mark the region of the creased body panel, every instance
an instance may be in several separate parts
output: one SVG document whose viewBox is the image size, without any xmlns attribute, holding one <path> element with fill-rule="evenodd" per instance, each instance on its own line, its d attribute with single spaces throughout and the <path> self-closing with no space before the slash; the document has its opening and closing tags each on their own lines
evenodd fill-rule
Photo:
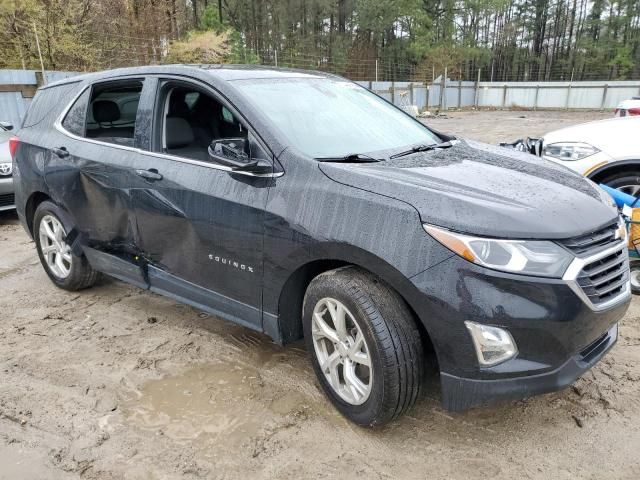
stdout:
<svg viewBox="0 0 640 480">
<path fill-rule="evenodd" d="M 168 273 L 191 283 L 255 308 L 261 309 L 262 269 L 262 244 L 264 211 L 270 179 L 250 178 L 203 166 L 195 165 L 149 155 L 137 162 L 137 169 L 155 168 L 164 177 L 159 181 L 146 181 L 133 190 L 134 202 L 140 239 L 139 243 L 141 254 L 150 262 Z M 259 314 L 253 321 L 261 322 Z"/>
<path fill-rule="evenodd" d="M 137 153 L 103 145 L 97 145 L 61 136 L 58 143 L 63 142 L 70 154 L 67 158 L 60 159 L 54 154 L 50 154 L 50 160 L 46 172 L 46 180 L 50 188 L 54 201 L 70 212 L 87 244 L 109 250 L 120 250 L 132 253 L 136 251 L 136 225 L 130 191 L 138 180 L 132 168 L 132 164 Z"/>
</svg>

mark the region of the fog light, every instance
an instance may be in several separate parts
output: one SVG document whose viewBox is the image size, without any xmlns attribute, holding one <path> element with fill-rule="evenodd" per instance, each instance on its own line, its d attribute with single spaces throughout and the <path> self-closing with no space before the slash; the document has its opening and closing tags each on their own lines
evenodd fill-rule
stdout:
<svg viewBox="0 0 640 480">
<path fill-rule="evenodd" d="M 507 330 L 500 328 L 481 324 L 469 321 L 464 322 L 471 335 L 475 348 L 478 360 L 481 366 L 492 366 L 514 357 L 517 353 L 517 348 L 511 335 Z"/>
</svg>

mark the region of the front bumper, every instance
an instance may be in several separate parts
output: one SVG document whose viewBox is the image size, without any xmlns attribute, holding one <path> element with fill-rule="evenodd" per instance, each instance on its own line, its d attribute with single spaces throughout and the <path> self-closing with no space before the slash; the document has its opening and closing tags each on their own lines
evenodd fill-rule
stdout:
<svg viewBox="0 0 640 480">
<path fill-rule="evenodd" d="M 616 343 L 618 335 L 618 325 L 616 324 L 602 336 L 586 347 L 579 353 L 571 357 L 561 366 L 547 373 L 522 377 L 508 378 L 492 380 L 483 380 L 464 378 L 444 373 L 441 374 L 441 380 L 443 396 L 442 400 L 444 408 L 451 411 L 462 411 L 478 406 L 499 401 L 514 400 L 530 397 L 535 395 L 557 391 L 566 388 L 574 382 L 585 372 L 598 362 Z"/>
<path fill-rule="evenodd" d="M 0 211 L 15 209 L 15 202 L 14 189 L 13 178 L 9 176 L 10 177 L 0 177 Z"/>
<path fill-rule="evenodd" d="M 412 304 L 423 323 L 433 343 L 440 369 L 443 405 L 446 409 L 461 410 L 498 401 L 518 399 L 563 388 L 569 385 L 590 368 L 613 346 L 617 338 L 617 324 L 627 311 L 631 296 L 627 289 L 604 309 L 594 309 L 579 296 L 570 283 L 561 279 L 551 279 L 508 274 L 480 267 L 455 255 L 410 279 L 420 293 Z M 518 347 L 518 356 L 497 365 L 486 368 L 479 366 L 474 346 L 464 324 L 465 320 L 507 329 Z"/>
</svg>

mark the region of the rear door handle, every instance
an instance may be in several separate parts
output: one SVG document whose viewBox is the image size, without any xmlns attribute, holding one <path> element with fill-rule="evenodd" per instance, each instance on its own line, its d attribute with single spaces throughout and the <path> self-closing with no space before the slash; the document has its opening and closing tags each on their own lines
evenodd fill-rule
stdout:
<svg viewBox="0 0 640 480">
<path fill-rule="evenodd" d="M 69 156 L 69 152 L 67 150 L 65 146 L 58 148 L 53 148 L 52 150 L 55 155 L 56 155 L 60 158 L 65 158 Z"/>
<path fill-rule="evenodd" d="M 156 181 L 161 180 L 163 179 L 163 175 L 159 173 L 156 169 L 150 169 L 146 170 L 138 169 L 137 171 L 136 169 L 136 174 L 141 177 L 151 181 Z"/>
</svg>

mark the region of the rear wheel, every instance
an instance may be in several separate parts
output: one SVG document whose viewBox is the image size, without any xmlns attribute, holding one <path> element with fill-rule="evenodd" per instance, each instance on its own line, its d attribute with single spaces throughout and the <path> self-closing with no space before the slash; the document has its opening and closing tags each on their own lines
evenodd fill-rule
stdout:
<svg viewBox="0 0 640 480">
<path fill-rule="evenodd" d="M 410 310 L 402 298 L 378 278 L 356 267 L 344 267 L 320 275 L 312 281 L 306 292 L 303 309 L 303 323 L 305 339 L 316 375 L 325 393 L 340 412 L 353 422 L 365 426 L 381 425 L 394 419 L 406 411 L 415 403 L 420 391 L 423 372 L 423 353 L 420 335 Z"/>
<path fill-rule="evenodd" d="M 99 274 L 89 264 L 84 255 L 77 256 L 72 252 L 71 247 L 67 242 L 67 232 L 60 217 L 60 208 L 48 200 L 38 206 L 34 215 L 34 236 L 40 260 L 49 278 L 60 288 L 74 291 L 92 286 L 96 281 Z"/>
</svg>

